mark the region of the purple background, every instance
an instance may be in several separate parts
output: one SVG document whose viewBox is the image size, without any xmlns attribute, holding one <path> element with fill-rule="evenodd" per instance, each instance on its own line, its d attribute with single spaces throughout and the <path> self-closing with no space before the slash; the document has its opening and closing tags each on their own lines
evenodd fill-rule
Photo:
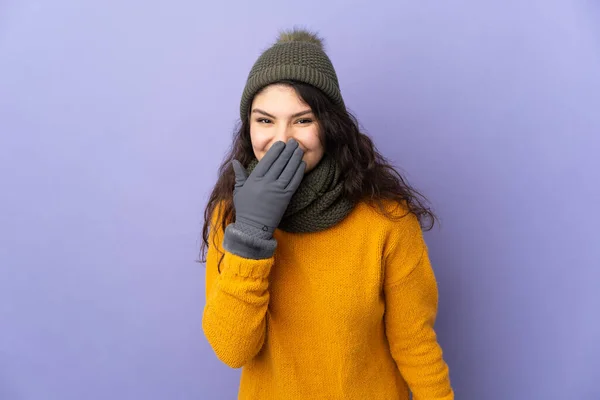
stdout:
<svg viewBox="0 0 600 400">
<path fill-rule="evenodd" d="M 204 302 L 204 268 L 196 260 L 204 205 L 231 136 L 246 75 L 257 56 L 274 38 L 278 29 L 300 24 L 321 31 L 339 75 L 345 100 L 384 154 L 406 171 L 410 181 L 428 195 L 442 220 L 442 227 L 426 234 L 440 286 L 440 312 L 437 326 L 458 399 L 600 399 L 600 292 L 600 172 L 600 6 L 595 1 L 380 1 L 226 2 L 56 1 L 3 0 L 0 9 L 0 400 L 190 399 L 233 399 L 237 392 L 239 372 L 220 365 L 204 338 L 200 324 Z"/>
</svg>

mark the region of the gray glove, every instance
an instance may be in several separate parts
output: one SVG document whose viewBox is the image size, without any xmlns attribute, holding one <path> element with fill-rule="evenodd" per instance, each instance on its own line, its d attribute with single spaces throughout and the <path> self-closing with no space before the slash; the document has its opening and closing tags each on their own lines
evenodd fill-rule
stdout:
<svg viewBox="0 0 600 400">
<path fill-rule="evenodd" d="M 233 159 L 232 164 L 235 172 L 236 180 L 233 199 L 236 212 L 236 221 L 226 228 L 223 245 L 226 250 L 243 257 L 256 259 L 269 258 L 275 250 L 276 242 L 272 238 L 273 233 L 279 224 L 292 196 L 296 191 L 303 178 L 306 164 L 302 161 L 303 153 L 296 140 L 290 139 L 286 144 L 280 141 L 273 144 L 249 176 L 239 161 Z"/>
</svg>

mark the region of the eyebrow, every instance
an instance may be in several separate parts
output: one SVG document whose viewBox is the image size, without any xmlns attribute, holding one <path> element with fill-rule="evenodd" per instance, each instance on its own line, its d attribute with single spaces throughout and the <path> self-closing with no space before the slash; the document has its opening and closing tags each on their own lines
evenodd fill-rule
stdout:
<svg viewBox="0 0 600 400">
<path fill-rule="evenodd" d="M 276 117 L 260 109 L 256 109 L 256 108 L 252 110 L 252 113 L 259 113 L 274 119 L 276 119 Z M 312 113 L 312 110 L 310 109 L 296 113 L 291 116 L 291 118 L 294 118 L 311 113 Z"/>
</svg>

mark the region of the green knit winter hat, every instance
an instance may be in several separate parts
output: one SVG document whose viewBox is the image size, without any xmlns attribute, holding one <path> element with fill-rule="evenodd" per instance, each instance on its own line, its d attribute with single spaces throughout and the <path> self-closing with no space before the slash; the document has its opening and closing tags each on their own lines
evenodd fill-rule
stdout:
<svg viewBox="0 0 600 400">
<path fill-rule="evenodd" d="M 301 29 L 293 29 L 281 33 L 276 43 L 262 54 L 255 63 L 250 72 L 243 93 L 240 106 L 240 115 L 242 120 L 246 117 L 254 95 L 261 89 L 268 85 L 284 79 L 300 81 L 311 85 L 321 90 L 336 104 L 345 109 L 344 102 L 340 90 L 336 73 L 330 59 L 324 51 L 322 39 L 314 33 Z"/>
</svg>

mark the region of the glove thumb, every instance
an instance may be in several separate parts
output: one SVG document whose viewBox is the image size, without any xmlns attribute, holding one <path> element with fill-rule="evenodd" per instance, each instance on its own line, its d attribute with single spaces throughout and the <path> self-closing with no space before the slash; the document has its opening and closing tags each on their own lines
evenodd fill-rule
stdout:
<svg viewBox="0 0 600 400">
<path fill-rule="evenodd" d="M 246 181 L 248 177 L 247 171 L 245 169 L 241 164 L 239 161 L 234 159 L 233 161 L 232 159 L 232 165 L 234 170 L 235 176 L 235 185 L 234 192 L 236 191 L 243 186 Z"/>
</svg>

